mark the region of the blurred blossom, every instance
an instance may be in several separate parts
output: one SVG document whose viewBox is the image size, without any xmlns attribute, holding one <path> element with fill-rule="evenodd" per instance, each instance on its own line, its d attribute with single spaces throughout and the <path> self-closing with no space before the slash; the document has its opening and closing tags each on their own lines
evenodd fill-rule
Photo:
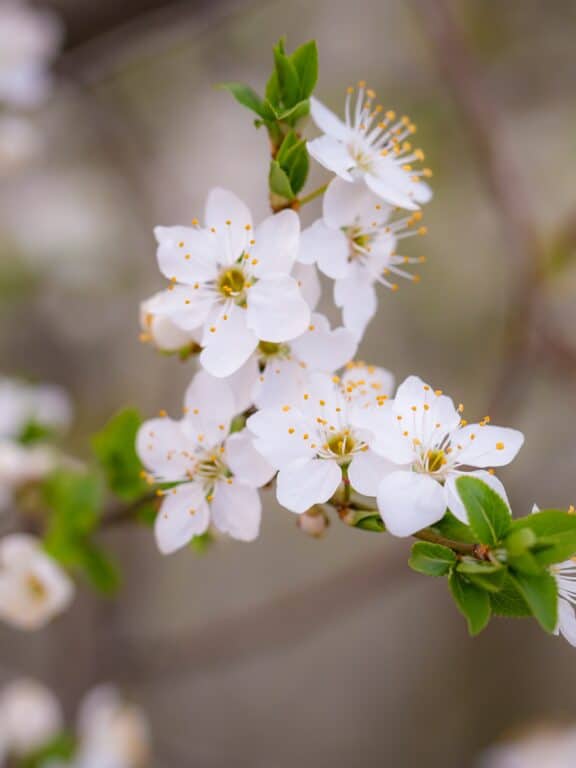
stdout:
<svg viewBox="0 0 576 768">
<path fill-rule="evenodd" d="M 573 768 L 576 764 L 576 728 L 557 728 L 537 731 L 519 740 L 492 747 L 483 755 L 477 764 L 478 768 Z"/>
<path fill-rule="evenodd" d="M 27 679 L 20 679 L 6 686 L 0 693 L 0 765 L 2 765 L 4 756 L 9 755 L 24 757 L 43 747 L 58 735 L 62 727 L 63 719 L 60 706 L 54 695 L 40 683 Z"/>
<path fill-rule="evenodd" d="M 62 388 L 51 385 L 34 385 L 0 376 L 0 438 L 18 438 L 31 423 L 51 430 L 62 431 L 69 427 L 72 414 L 72 408 L 70 400 L 67 394 Z"/>
<path fill-rule="evenodd" d="M 14 106 L 29 107 L 39 104 L 47 97 L 51 87 L 51 80 L 48 69 L 51 61 L 58 49 L 62 38 L 62 28 L 56 16 L 45 10 L 37 10 L 21 0 L 3 0 L 0 4 L 0 100 Z"/>
<path fill-rule="evenodd" d="M 38 156 L 42 148 L 43 142 L 41 134 L 30 119 L 8 114 L 0 117 L 0 179 L 5 175 L 21 168 Z"/>
<path fill-rule="evenodd" d="M 44 552 L 41 540 L 33 536 L 24 534 L 11 534 L 0 539 L 0 618 L 18 629 L 32 631 L 40 629 L 68 607 L 74 595 L 74 585 L 68 576 L 52 558 Z"/>
</svg>

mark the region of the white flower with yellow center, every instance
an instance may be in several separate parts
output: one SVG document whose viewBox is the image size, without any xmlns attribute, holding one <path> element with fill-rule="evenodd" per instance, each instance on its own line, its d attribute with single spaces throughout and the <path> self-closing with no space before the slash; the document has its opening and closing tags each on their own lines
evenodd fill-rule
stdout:
<svg viewBox="0 0 576 768">
<path fill-rule="evenodd" d="M 140 340 L 144 343 L 150 343 L 159 350 L 165 352 L 175 352 L 187 349 L 197 351 L 201 349 L 200 344 L 202 333 L 201 328 L 190 331 L 184 330 L 178 326 L 167 316 L 157 314 L 153 311 L 156 298 L 161 294 L 157 293 L 140 304 L 140 325 L 141 329 Z"/>
<path fill-rule="evenodd" d="M 345 120 L 342 120 L 315 98 L 311 98 L 311 116 L 324 135 L 307 143 L 308 151 L 319 163 L 346 181 L 350 182 L 361 179 L 380 198 L 391 205 L 412 210 L 418 209 L 419 204 L 428 202 L 431 197 L 430 187 L 421 179 L 431 176 L 429 169 L 415 169 L 414 164 L 420 163 L 425 158 L 421 149 L 414 149 L 407 139 L 417 130 L 408 117 L 398 119 L 393 111 L 382 113 L 381 105 L 374 105 L 375 93 L 360 81 L 355 104 L 353 100 L 354 88 L 348 88 L 345 110 Z"/>
<path fill-rule="evenodd" d="M 253 231 L 251 212 L 233 193 L 218 188 L 212 190 L 208 197 L 205 217 L 206 227 L 157 227 L 155 233 L 159 244 L 158 261 L 161 272 L 171 280 L 170 288 L 156 297 L 148 309 L 154 314 L 167 317 L 184 331 L 202 330 L 200 361 L 203 367 L 214 376 L 223 377 L 230 375 L 243 365 L 261 341 L 280 343 L 296 338 L 304 332 L 310 321 L 310 309 L 292 272 L 298 252 L 300 228 L 298 215 L 289 209 L 266 219 Z"/>
<path fill-rule="evenodd" d="M 298 259 L 303 264 L 317 264 L 321 272 L 334 280 L 334 302 L 342 308 L 344 325 L 360 337 L 377 310 L 376 286 L 380 284 L 394 291 L 398 289 L 396 279 L 400 277 L 416 282 L 420 277 L 409 272 L 404 268 L 411 263 L 423 263 L 424 258 L 403 256 L 398 253 L 398 243 L 406 237 L 425 234 L 426 228 L 420 225 L 421 215 L 418 211 L 391 222 L 390 217 L 393 209 L 384 203 L 361 182 L 351 183 L 335 178 L 328 187 L 323 199 L 323 217 L 303 231 Z"/>
<path fill-rule="evenodd" d="M 44 626 L 69 607 L 74 594 L 74 587 L 72 581 L 56 562 L 43 551 L 41 541 L 34 536 L 22 534 L 5 535 L 0 541 L 0 618 L 18 629 L 27 630 L 37 630 Z"/>
<path fill-rule="evenodd" d="M 49 744 L 63 729 L 63 716 L 59 703 L 51 691 L 36 681 L 24 678 L 16 680 L 4 687 L 0 693 L 0 746 L 7 755 L 16 758 L 24 758 Z M 0 764 L 4 764 L 0 753 Z"/>
<path fill-rule="evenodd" d="M 558 588 L 558 624 L 556 630 L 556 634 L 561 634 L 571 645 L 576 647 L 576 617 L 575 613 L 576 599 L 576 556 L 561 563 L 554 564 L 550 569 L 556 580 Z"/>
<path fill-rule="evenodd" d="M 448 507 L 462 522 L 467 522 L 467 515 L 455 485 L 456 480 L 465 472 L 486 482 L 507 502 L 503 485 L 484 468 L 507 465 L 514 459 L 523 444 L 524 436 L 517 430 L 489 425 L 487 418 L 476 424 L 467 424 L 461 417 L 462 406 L 455 407 L 452 399 L 433 389 L 416 376 L 409 376 L 399 388 L 394 399 L 377 413 L 378 425 L 372 449 L 390 463 L 388 472 L 380 482 L 377 497 L 379 511 L 390 533 L 399 536 L 408 536 L 440 520 Z"/>
<path fill-rule="evenodd" d="M 240 410 L 229 383 L 201 371 L 194 378 L 186 394 L 184 417 L 178 421 L 163 416 L 146 422 L 140 428 L 137 440 L 138 453 L 152 481 L 179 484 L 166 492 L 156 520 L 155 531 L 158 546 L 162 553 L 169 554 L 183 547 L 195 536 L 205 533 L 211 523 L 219 530 L 239 540 L 250 541 L 258 537 L 261 515 L 261 500 L 257 489 L 266 484 L 275 472 L 254 448 L 252 437 L 246 430 L 230 435 L 231 420 Z"/>
<path fill-rule="evenodd" d="M 326 502 L 333 496 L 343 479 L 348 480 L 356 490 L 367 495 L 375 495 L 385 462 L 371 450 L 373 436 L 368 413 L 342 385 L 340 379 L 323 374 L 313 374 L 308 381 L 308 389 L 296 400 L 274 408 L 262 409 L 248 419 L 247 426 L 255 436 L 255 447 L 278 471 L 277 482 L 277 498 L 280 504 L 292 512 L 302 514 L 315 504 Z M 379 408 L 376 401 L 369 412 Z"/>
</svg>

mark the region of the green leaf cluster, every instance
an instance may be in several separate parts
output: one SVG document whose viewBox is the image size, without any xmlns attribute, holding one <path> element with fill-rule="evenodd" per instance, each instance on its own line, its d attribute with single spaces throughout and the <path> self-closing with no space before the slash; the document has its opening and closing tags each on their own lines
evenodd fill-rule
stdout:
<svg viewBox="0 0 576 768">
<path fill-rule="evenodd" d="M 456 481 L 457 490 L 468 514 L 468 525 L 461 523 L 450 512 L 431 530 L 447 545 L 420 541 L 414 544 L 409 564 L 415 570 L 426 575 L 448 577 L 450 590 L 458 608 L 467 620 L 469 632 L 477 635 L 488 623 L 492 615 L 503 616 L 534 617 L 546 632 L 553 632 L 557 624 L 558 598 L 556 581 L 550 567 L 576 554 L 576 516 L 561 510 L 545 510 L 518 520 L 512 520 L 508 506 L 499 494 L 478 478 L 463 476 Z M 452 549 L 449 542 L 458 543 Z"/>
<path fill-rule="evenodd" d="M 279 205 L 293 201 L 304 186 L 308 174 L 309 160 L 305 142 L 298 132 L 299 123 L 309 114 L 311 96 L 317 81 L 318 73 L 318 52 L 315 40 L 305 43 L 289 54 L 285 51 L 285 41 L 283 37 L 273 48 L 274 68 L 267 82 L 263 98 L 250 86 L 237 82 L 223 83 L 221 87 L 229 91 L 239 103 L 256 114 L 255 126 L 265 126 L 270 138 L 272 157 L 269 173 L 269 186 L 271 194 Z"/>
</svg>

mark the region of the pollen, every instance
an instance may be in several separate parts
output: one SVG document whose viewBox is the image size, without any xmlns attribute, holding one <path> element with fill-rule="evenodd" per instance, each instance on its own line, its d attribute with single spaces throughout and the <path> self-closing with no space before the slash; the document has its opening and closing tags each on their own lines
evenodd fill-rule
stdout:
<svg viewBox="0 0 576 768">
<path fill-rule="evenodd" d="M 290 435 L 294 434 L 295 430 L 293 427 L 290 427 L 288 430 L 288 432 Z"/>
<path fill-rule="evenodd" d="M 182 241 L 181 240 L 178 244 L 179 247 L 182 248 L 184 247 L 185 243 Z"/>
<path fill-rule="evenodd" d="M 163 409 L 159 411 L 159 415 L 162 419 L 163 418 L 167 417 L 167 412 Z"/>
<path fill-rule="evenodd" d="M 496 442 L 496 449 L 502 451 L 500 450 L 504 450 L 505 446 L 506 445 L 502 442 L 498 442 L 497 444 Z"/>
</svg>

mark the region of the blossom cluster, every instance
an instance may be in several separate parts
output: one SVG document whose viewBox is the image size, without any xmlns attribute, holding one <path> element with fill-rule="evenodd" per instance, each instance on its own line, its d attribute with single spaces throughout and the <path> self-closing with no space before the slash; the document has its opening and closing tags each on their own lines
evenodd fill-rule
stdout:
<svg viewBox="0 0 576 768">
<path fill-rule="evenodd" d="M 150 748 L 150 737 L 147 719 L 138 707 L 124 699 L 113 685 L 100 685 L 87 693 L 80 705 L 75 734 L 68 733 L 62 709 L 58 700 L 50 690 L 35 680 L 24 678 L 15 680 L 0 690 L 0 765 L 23 766 L 32 764 L 41 768 L 142 768 L 149 764 Z"/>
</svg>

